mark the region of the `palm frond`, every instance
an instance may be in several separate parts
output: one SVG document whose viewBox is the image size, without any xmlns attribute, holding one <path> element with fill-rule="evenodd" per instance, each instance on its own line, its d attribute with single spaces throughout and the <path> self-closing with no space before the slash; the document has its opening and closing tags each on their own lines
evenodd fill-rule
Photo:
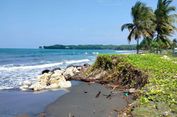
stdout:
<svg viewBox="0 0 177 117">
<path fill-rule="evenodd" d="M 122 25 L 121 30 L 123 31 L 125 29 L 131 30 L 134 26 L 135 25 L 131 23 L 127 23 L 127 24 Z"/>
</svg>

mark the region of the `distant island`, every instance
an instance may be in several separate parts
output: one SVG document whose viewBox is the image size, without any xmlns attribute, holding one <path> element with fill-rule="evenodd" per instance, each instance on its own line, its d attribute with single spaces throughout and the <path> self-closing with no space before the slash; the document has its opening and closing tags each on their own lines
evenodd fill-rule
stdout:
<svg viewBox="0 0 177 117">
<path fill-rule="evenodd" d="M 39 46 L 40 49 L 93 49 L 91 50 L 96 49 L 104 49 L 119 50 L 136 50 L 136 45 L 63 45 L 55 44 L 57 45 L 45 46 Z"/>
</svg>

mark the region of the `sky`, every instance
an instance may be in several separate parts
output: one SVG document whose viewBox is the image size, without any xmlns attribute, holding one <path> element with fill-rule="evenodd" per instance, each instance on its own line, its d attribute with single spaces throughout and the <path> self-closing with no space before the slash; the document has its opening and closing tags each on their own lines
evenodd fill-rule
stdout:
<svg viewBox="0 0 177 117">
<path fill-rule="evenodd" d="M 37 48 L 44 45 L 63 44 L 116 44 L 114 45 L 128 44 L 127 37 L 128 31 L 121 32 L 121 24 L 132 22 L 131 16 L 130 14 L 131 8 L 138 0 L 0 0 L 0 48 Z M 158 0 L 139 0 L 150 6 L 155 9 Z M 177 0 L 174 0 L 172 5 L 177 6 Z M 177 38 L 177 33 L 175 33 L 173 38 Z M 135 43 L 133 40 L 131 43 Z"/>
</svg>

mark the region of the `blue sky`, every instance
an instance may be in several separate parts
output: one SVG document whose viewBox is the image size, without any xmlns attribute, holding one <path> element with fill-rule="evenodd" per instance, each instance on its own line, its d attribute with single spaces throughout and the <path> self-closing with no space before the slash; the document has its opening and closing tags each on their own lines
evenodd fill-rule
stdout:
<svg viewBox="0 0 177 117">
<path fill-rule="evenodd" d="M 131 7 L 135 4 L 137 0 L 0 0 L 0 48 L 35 48 L 41 45 L 64 44 L 124 44 L 128 44 L 127 37 L 128 31 L 122 32 L 120 29 L 121 25 L 125 23 L 131 22 L 131 17 L 130 13 Z M 139 0 L 144 2 L 148 5 L 154 8 L 156 7 L 157 0 Z M 177 7 L 177 1 L 174 0 L 173 5 Z M 173 38 L 177 37 L 176 33 Z"/>
</svg>

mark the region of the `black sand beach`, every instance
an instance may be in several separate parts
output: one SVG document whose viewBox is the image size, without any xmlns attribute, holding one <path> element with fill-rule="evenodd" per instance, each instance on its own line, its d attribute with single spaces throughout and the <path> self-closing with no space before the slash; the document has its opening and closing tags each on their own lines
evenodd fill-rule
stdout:
<svg viewBox="0 0 177 117">
<path fill-rule="evenodd" d="M 125 107 L 127 106 L 127 101 L 125 98 L 125 97 L 122 92 L 115 91 L 111 93 L 111 90 L 107 88 L 106 89 L 103 85 L 97 84 L 92 84 L 82 83 L 78 85 L 73 87 L 72 86 L 71 92 L 64 95 L 59 98 L 53 103 L 48 106 L 45 111 L 45 113 L 46 117 L 117 117 L 119 111 Z M 128 100 L 130 101 L 130 96 Z"/>
<path fill-rule="evenodd" d="M 20 117 L 24 115 L 26 117 L 35 117 L 39 115 L 37 114 L 44 111 L 44 110 L 47 106 L 48 105 L 56 100 L 61 96 L 69 92 L 70 90 L 71 89 L 65 90 L 67 89 L 60 89 L 56 90 L 50 91 L 30 92 L 28 91 L 24 92 L 19 90 L 6 90 L 0 91 L 0 117 L 13 117 L 20 116 Z M 78 82 L 72 81 L 72 85 L 76 85 L 80 83 Z"/>
</svg>

